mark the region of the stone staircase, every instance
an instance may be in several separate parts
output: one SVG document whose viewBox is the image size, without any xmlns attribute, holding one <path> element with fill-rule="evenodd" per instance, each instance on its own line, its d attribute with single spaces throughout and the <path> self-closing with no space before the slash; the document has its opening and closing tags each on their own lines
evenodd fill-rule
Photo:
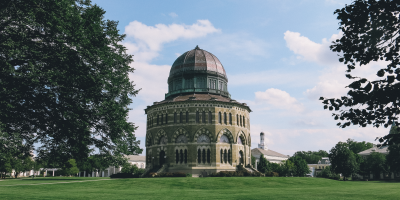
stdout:
<svg viewBox="0 0 400 200">
<path fill-rule="evenodd" d="M 167 170 L 167 165 L 163 165 L 156 173 L 158 174 L 159 173 L 165 172 L 166 168 Z"/>
</svg>

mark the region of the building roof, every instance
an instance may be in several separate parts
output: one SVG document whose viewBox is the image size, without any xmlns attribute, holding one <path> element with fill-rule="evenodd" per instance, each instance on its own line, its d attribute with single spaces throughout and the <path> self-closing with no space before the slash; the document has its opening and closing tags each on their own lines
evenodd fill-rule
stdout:
<svg viewBox="0 0 400 200">
<path fill-rule="evenodd" d="M 197 45 L 196 48 L 192 50 L 188 51 L 184 53 L 176 59 L 171 68 L 170 73 L 170 77 L 175 76 L 177 73 L 180 77 L 182 73 L 186 73 L 190 71 L 205 71 L 214 72 L 219 74 L 226 78 L 226 73 L 224 67 L 216 56 L 209 52 L 199 48 Z"/>
<path fill-rule="evenodd" d="M 260 153 L 267 156 L 271 156 L 278 157 L 287 158 L 290 156 L 284 155 L 275 151 L 271 150 L 270 149 L 266 150 L 259 148 L 255 148 L 251 150 L 252 154 L 255 153 Z"/>
<path fill-rule="evenodd" d="M 128 161 L 133 162 L 144 162 L 146 161 L 146 157 L 145 156 L 137 155 L 126 155 L 128 156 L 124 156 L 128 158 Z"/>
<path fill-rule="evenodd" d="M 376 152 L 384 154 L 388 154 L 389 153 L 388 150 L 388 146 L 385 146 L 377 147 L 375 144 L 374 147 L 371 148 L 363 151 L 359 153 L 358 154 L 362 156 L 366 156 L 371 154 L 372 152 Z"/>
</svg>

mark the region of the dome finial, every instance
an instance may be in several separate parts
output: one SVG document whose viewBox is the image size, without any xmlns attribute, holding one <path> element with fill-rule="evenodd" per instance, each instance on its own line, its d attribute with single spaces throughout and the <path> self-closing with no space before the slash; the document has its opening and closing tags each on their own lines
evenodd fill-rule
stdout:
<svg viewBox="0 0 400 200">
<path fill-rule="evenodd" d="M 200 49 L 197 44 L 195 48 L 196 49 Z"/>
</svg>

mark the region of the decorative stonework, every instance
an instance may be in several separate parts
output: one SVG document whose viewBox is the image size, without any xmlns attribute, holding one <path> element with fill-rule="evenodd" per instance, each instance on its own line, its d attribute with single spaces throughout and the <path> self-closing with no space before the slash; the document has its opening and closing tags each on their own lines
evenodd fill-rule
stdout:
<svg viewBox="0 0 400 200">
<path fill-rule="evenodd" d="M 210 143 L 211 141 L 209 137 L 207 135 L 203 134 L 201 135 L 197 138 L 197 143 Z"/>
<path fill-rule="evenodd" d="M 189 142 L 189 136 L 188 132 L 184 129 L 182 128 L 178 128 L 175 132 L 174 130 L 174 134 L 172 138 L 173 138 L 173 142 L 177 143 L 181 143 L 179 142 L 177 142 L 178 137 L 182 136 L 181 135 L 186 137 L 186 142 L 185 142 L 186 144 L 188 140 Z"/>
<path fill-rule="evenodd" d="M 161 140 L 159 140 L 163 137 L 165 137 L 165 142 L 168 143 L 168 139 L 166 134 L 164 130 L 162 129 L 158 131 L 154 139 L 154 144 L 158 144 L 156 145 L 160 144 Z"/>
<path fill-rule="evenodd" d="M 220 142 L 221 137 L 224 135 L 229 139 L 229 143 L 233 144 L 234 142 L 233 136 L 231 132 L 228 129 L 224 128 L 226 129 L 222 129 L 218 134 L 216 142 Z"/>
<path fill-rule="evenodd" d="M 187 143 L 188 141 L 187 137 L 185 135 L 181 135 L 179 136 L 178 136 L 175 143 Z"/>
<path fill-rule="evenodd" d="M 198 142 L 198 140 L 199 136 L 204 135 L 208 136 L 210 140 L 213 138 L 212 133 L 206 129 L 204 128 L 200 128 L 195 134 L 193 142 Z"/>
<path fill-rule="evenodd" d="M 235 143 L 239 144 L 246 145 L 246 136 L 244 132 L 243 131 L 239 131 L 237 138 L 237 142 Z"/>
</svg>

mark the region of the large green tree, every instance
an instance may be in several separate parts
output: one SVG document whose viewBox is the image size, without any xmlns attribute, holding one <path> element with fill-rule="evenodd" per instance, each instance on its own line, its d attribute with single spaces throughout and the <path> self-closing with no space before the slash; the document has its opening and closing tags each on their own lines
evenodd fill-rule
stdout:
<svg viewBox="0 0 400 200">
<path fill-rule="evenodd" d="M 306 161 L 300 157 L 291 157 L 289 160 L 294 164 L 294 168 L 293 171 L 295 176 L 303 177 L 307 174 L 311 172 L 310 171 Z"/>
<path fill-rule="evenodd" d="M 343 34 L 341 38 L 336 40 L 330 48 L 334 52 L 338 52 L 339 57 L 339 61 L 347 65 L 346 77 L 355 81 L 348 85 L 349 90 L 346 96 L 339 98 L 332 98 L 328 99 L 321 97 L 325 106 L 323 108 L 338 111 L 332 114 L 335 120 L 343 120 L 337 124 L 341 129 L 351 125 L 358 125 L 362 127 L 369 125 L 376 127 L 382 126 L 387 127 L 398 119 L 400 100 L 400 70 L 398 67 L 400 63 L 400 57 L 399 53 L 400 45 L 400 1 L 388 0 L 354 0 L 351 4 L 347 4 L 344 8 L 338 9 L 334 12 L 337 16 L 340 26 L 339 28 Z M 361 77 L 354 77 L 351 73 L 357 66 L 361 67 L 375 61 L 386 61 L 387 65 L 377 71 L 377 76 L 376 80 L 371 80 Z M 400 137 L 396 135 L 387 135 L 379 141 L 387 143 L 395 141 L 387 139 L 394 138 L 399 141 Z"/>
<path fill-rule="evenodd" d="M 331 171 L 337 174 L 341 174 L 344 176 L 344 180 L 346 180 L 346 177 L 349 177 L 354 174 L 359 170 L 359 163 L 357 163 L 357 158 L 355 154 L 349 149 L 349 145 L 348 144 L 343 142 L 339 142 L 331 149 L 328 157 L 329 157 L 331 164 Z"/>
<path fill-rule="evenodd" d="M 319 163 L 317 162 L 323 158 L 321 157 L 327 157 L 328 155 L 328 153 L 327 152 L 323 150 L 318 150 L 320 151 L 298 151 L 292 156 L 295 157 L 299 157 L 303 159 L 308 163 L 306 164 L 314 164 Z"/>
<path fill-rule="evenodd" d="M 387 173 L 389 170 L 386 161 L 386 156 L 387 155 L 376 152 L 373 152 L 369 155 L 368 155 L 365 162 L 369 173 L 371 173 L 374 175 L 375 179 L 380 178 L 380 174 L 383 173 Z"/>
<path fill-rule="evenodd" d="M 125 48 L 121 43 L 126 35 L 119 34 L 116 21 L 104 20 L 105 11 L 101 8 L 87 0 L 31 0 L 27 1 L 13 0 L 0 1 L 0 120 L 3 124 L 3 131 L 15 138 L 21 138 L 23 144 L 31 147 L 35 142 L 41 146 L 37 149 L 38 156 L 54 162 L 63 163 L 72 158 L 78 159 L 86 159 L 89 155 L 92 146 L 112 158 L 119 157 L 123 154 L 134 154 L 142 152 L 137 143 L 134 143 L 134 132 L 136 128 L 133 123 L 127 122 L 128 106 L 138 91 L 127 75 L 135 70 L 128 65 L 132 62 L 132 55 L 128 55 Z M 21 147 L 20 152 L 26 150 Z"/>
<path fill-rule="evenodd" d="M 361 142 L 354 141 L 354 140 L 349 138 L 346 142 L 347 143 L 350 150 L 355 154 L 359 153 L 365 150 L 369 149 L 373 147 L 373 144 L 368 142 L 363 141 Z"/>
</svg>

